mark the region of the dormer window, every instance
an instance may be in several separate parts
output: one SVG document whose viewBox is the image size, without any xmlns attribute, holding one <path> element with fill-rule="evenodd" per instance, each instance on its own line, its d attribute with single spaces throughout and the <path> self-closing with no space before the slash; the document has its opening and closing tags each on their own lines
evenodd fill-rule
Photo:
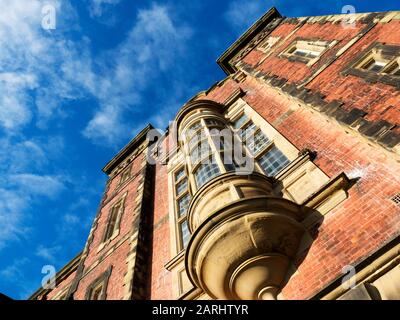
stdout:
<svg viewBox="0 0 400 320">
<path fill-rule="evenodd" d="M 315 41 L 299 40 L 295 40 L 281 55 L 291 60 L 292 60 L 308 64 L 312 64 L 316 62 L 323 53 L 329 48 L 329 44 L 324 41 Z"/>
<path fill-rule="evenodd" d="M 363 65 L 359 67 L 364 70 L 369 70 L 378 73 L 380 72 L 387 66 L 388 62 L 386 61 L 379 60 L 374 58 L 372 58 Z"/>
<path fill-rule="evenodd" d="M 400 87 L 400 83 L 399 79 L 400 73 L 400 47 L 398 46 L 379 44 L 381 43 L 375 43 L 368 49 L 354 60 L 351 63 L 349 67 L 343 71 L 344 75 L 350 74 L 364 79 L 369 83 L 381 82 L 387 84 L 398 87 Z"/>
</svg>

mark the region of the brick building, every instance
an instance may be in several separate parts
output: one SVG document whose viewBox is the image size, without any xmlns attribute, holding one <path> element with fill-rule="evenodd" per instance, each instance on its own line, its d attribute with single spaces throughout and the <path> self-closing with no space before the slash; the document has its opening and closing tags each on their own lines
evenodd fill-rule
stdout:
<svg viewBox="0 0 400 320">
<path fill-rule="evenodd" d="M 179 110 L 172 125 L 156 139 L 149 136 L 155 132 L 150 125 L 145 128 L 102 169 L 109 177 L 102 200 L 84 250 L 57 274 L 56 289 L 39 289 L 30 299 L 376 299 L 400 299 L 400 12 L 375 13 L 297 18 L 285 18 L 273 7 L 247 31 L 217 60 L 227 76 L 207 90 L 196 95 Z M 222 129 L 232 134 L 232 139 L 213 136 Z M 234 149 L 237 144 L 243 147 L 238 154 Z M 224 158 L 232 149 L 230 161 Z"/>
</svg>

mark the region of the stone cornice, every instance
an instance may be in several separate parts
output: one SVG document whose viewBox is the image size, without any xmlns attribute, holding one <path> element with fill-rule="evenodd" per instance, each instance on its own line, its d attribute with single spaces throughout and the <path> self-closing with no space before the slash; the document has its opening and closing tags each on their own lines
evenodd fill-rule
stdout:
<svg viewBox="0 0 400 320">
<path fill-rule="evenodd" d="M 237 40 L 216 60 L 218 64 L 223 70 L 228 75 L 236 71 L 234 67 L 230 63 L 231 59 L 233 58 L 250 43 L 251 40 L 266 27 L 269 23 L 278 18 L 282 18 L 281 14 L 278 11 L 275 7 L 273 7 L 258 20 Z"/>
<path fill-rule="evenodd" d="M 110 175 L 113 170 L 114 169 L 129 155 L 138 147 L 140 146 L 142 142 L 144 142 L 147 136 L 147 134 L 150 130 L 155 128 L 150 124 L 149 124 L 135 137 L 116 155 L 110 160 L 102 170 L 106 174 Z"/>
</svg>

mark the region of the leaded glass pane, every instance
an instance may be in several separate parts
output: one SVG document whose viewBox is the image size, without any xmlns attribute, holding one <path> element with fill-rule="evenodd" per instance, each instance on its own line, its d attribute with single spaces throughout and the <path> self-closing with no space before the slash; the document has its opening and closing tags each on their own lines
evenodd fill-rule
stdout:
<svg viewBox="0 0 400 320">
<path fill-rule="evenodd" d="M 247 138 L 246 144 L 249 150 L 252 155 L 255 155 L 260 151 L 268 144 L 269 140 L 267 136 L 260 130 L 259 131 L 258 130 L 252 138 L 251 136 Z"/>
<path fill-rule="evenodd" d="M 175 174 L 175 181 L 179 181 L 181 178 L 185 176 L 185 171 L 183 167 L 182 169 L 178 170 Z"/>
<path fill-rule="evenodd" d="M 273 176 L 278 172 L 290 162 L 288 159 L 277 147 L 273 146 L 272 148 L 259 158 L 258 162 L 266 174 L 270 176 Z"/>
<path fill-rule="evenodd" d="M 203 140 L 198 146 L 191 150 L 190 155 L 191 159 L 191 163 L 194 164 L 199 163 L 197 162 L 209 155 L 211 151 L 210 147 L 207 141 Z"/>
<path fill-rule="evenodd" d="M 180 229 L 182 242 L 183 248 L 186 248 L 188 243 L 190 239 L 190 232 L 188 228 L 187 219 L 180 224 Z"/>
<path fill-rule="evenodd" d="M 180 182 L 177 184 L 176 189 L 176 193 L 178 196 L 183 193 L 183 192 L 187 190 L 188 186 L 188 182 L 186 178 L 184 179 Z"/>
<path fill-rule="evenodd" d="M 233 122 L 233 127 L 236 129 L 240 128 L 248 119 L 249 118 L 245 115 L 247 114 L 243 114 L 243 115 L 238 118 L 238 119 Z"/>
<path fill-rule="evenodd" d="M 216 176 L 219 175 L 220 171 L 218 166 L 215 162 L 215 160 L 210 160 L 209 163 L 205 164 L 201 164 L 197 170 L 195 172 L 195 176 L 197 187 L 199 188 L 205 184 L 207 182 Z"/>
<path fill-rule="evenodd" d="M 185 194 L 183 197 L 178 200 L 178 217 L 181 217 L 187 213 L 187 209 L 188 209 L 191 198 L 192 197 L 188 194 Z"/>
<path fill-rule="evenodd" d="M 239 135 L 242 141 L 243 141 L 247 140 L 249 136 L 254 135 L 254 134 L 257 129 L 257 128 L 254 123 L 250 121 L 243 129 L 239 131 Z"/>
</svg>

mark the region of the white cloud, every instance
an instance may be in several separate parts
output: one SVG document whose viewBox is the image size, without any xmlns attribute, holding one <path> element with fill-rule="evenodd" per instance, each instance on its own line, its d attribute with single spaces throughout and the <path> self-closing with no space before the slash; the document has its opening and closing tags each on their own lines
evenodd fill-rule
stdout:
<svg viewBox="0 0 400 320">
<path fill-rule="evenodd" d="M 21 258 L 13 261 L 13 263 L 4 268 L 5 269 L 0 270 L 0 275 L 5 278 L 9 281 L 12 282 L 16 280 L 22 276 L 23 274 L 21 270 L 21 268 L 26 266 L 29 262 L 29 259 L 25 258 Z"/>
<path fill-rule="evenodd" d="M 143 105 L 136 107 L 140 104 L 149 103 L 142 100 L 143 93 L 160 74 L 170 72 L 179 65 L 179 59 L 185 55 L 186 41 L 190 38 L 192 31 L 183 24 L 176 23 L 171 16 L 171 10 L 164 6 L 156 5 L 138 11 L 137 19 L 124 41 L 116 47 L 95 57 L 91 54 L 89 38 L 81 37 L 72 41 L 64 31 L 68 32 L 74 25 L 79 25 L 77 15 L 67 0 L 22 0 L 16 1 L 0 0 L 0 6 L 7 9 L 0 12 L 0 91 L 4 93 L 0 97 L 0 127 L 10 133 L 16 133 L 28 125 L 35 119 L 37 127 L 42 128 L 55 116 L 65 116 L 67 111 L 63 107 L 68 101 L 92 97 L 99 101 L 92 118 L 82 132 L 85 137 L 101 145 L 112 146 L 122 138 L 127 139 L 132 130 L 132 124 L 127 125 L 126 112 L 139 114 L 143 109 Z M 53 31 L 43 30 L 41 26 L 42 13 L 41 8 L 49 2 L 57 8 L 57 29 Z M 98 11 L 105 5 L 117 4 L 114 0 L 100 1 L 93 0 L 90 5 Z M 93 71 L 96 65 L 97 73 Z"/>
<path fill-rule="evenodd" d="M 27 200 L 24 196 L 12 191 L 0 187 L 0 226 L 1 230 L 0 235 L 0 250 L 10 241 L 17 241 L 27 233 L 27 228 L 24 222 L 25 212 L 27 208 Z"/>
<path fill-rule="evenodd" d="M 30 213 L 34 202 L 38 197 L 54 199 L 64 188 L 65 178 L 61 176 L 36 173 L 41 171 L 45 168 L 50 168 L 49 159 L 55 156 L 53 153 L 59 153 L 63 146 L 62 138 L 56 137 L 51 137 L 44 139 L 35 139 L 18 141 L 18 138 L 4 138 L 0 139 L 1 146 L 0 153 L 0 249 L 10 242 L 28 238 L 31 230 L 28 227 L 31 220 Z"/>
<path fill-rule="evenodd" d="M 225 18 L 230 25 L 239 33 L 242 33 L 261 17 L 270 8 L 275 5 L 276 1 L 274 0 L 267 1 L 259 0 L 236 0 L 231 2 L 230 3 L 228 9 L 225 14 Z"/>
<path fill-rule="evenodd" d="M 27 238 L 30 231 L 28 226 L 30 220 L 29 213 L 34 200 L 38 197 L 55 198 L 64 188 L 63 182 L 57 177 L 35 175 L 33 174 L 16 174 L 0 178 L 0 226 L 1 230 L 0 235 L 0 249 L 7 245 L 8 241 L 17 241 L 23 238 Z"/>
<path fill-rule="evenodd" d="M 64 215 L 63 219 L 66 224 L 71 225 L 75 225 L 79 223 L 80 219 L 77 215 L 69 214 L 65 214 L 67 215 Z"/>
<path fill-rule="evenodd" d="M 31 121 L 31 115 L 30 106 L 32 102 L 30 97 L 26 92 L 38 86 L 34 75 L 30 74 L 17 73 L 13 72 L 4 72 L 0 74 L 0 125 L 8 130 L 12 130 L 13 128 L 18 127 Z"/>
<path fill-rule="evenodd" d="M 59 246 L 50 247 L 46 247 L 42 245 L 39 245 L 36 250 L 35 255 L 44 259 L 48 261 L 54 261 L 56 257 L 57 254 L 61 251 L 61 247 Z"/>
<path fill-rule="evenodd" d="M 143 103 L 140 93 L 149 88 L 156 75 L 170 71 L 179 63 L 179 59 L 185 54 L 186 46 L 186 40 L 191 36 L 192 32 L 188 27 L 176 24 L 172 19 L 167 8 L 163 6 L 154 5 L 148 9 L 139 10 L 137 17 L 137 22 L 130 31 L 125 41 L 108 56 L 108 60 L 115 61 L 115 65 L 108 69 L 105 76 L 101 79 L 98 97 L 100 102 L 100 107 L 84 131 L 86 137 L 95 141 L 105 142 L 109 144 L 118 140 L 125 133 L 130 132 L 129 128 L 123 118 L 124 114 L 128 107 L 130 112 L 140 112 L 138 107 L 135 111 L 134 106 Z M 142 110 L 147 106 L 141 105 Z"/>
<path fill-rule="evenodd" d="M 49 198 L 53 198 L 61 192 L 64 188 L 64 184 L 60 177 L 49 176 L 45 176 L 34 174 L 24 173 L 26 174 L 16 174 L 10 175 L 8 179 L 9 185 L 16 188 L 23 193 L 32 196 L 36 195 L 45 196 Z"/>
<path fill-rule="evenodd" d="M 2 94 L 0 98 L 0 126 L 7 130 L 16 131 L 30 123 L 35 113 L 41 125 L 52 116 L 57 109 L 61 109 L 65 101 L 82 97 L 93 91 L 94 76 L 91 70 L 92 61 L 89 52 L 89 41 L 84 38 L 71 41 L 65 38 L 63 30 L 70 31 L 75 25 L 76 15 L 68 0 L 20 0 L 16 1 L 6 0 L 0 0 L 0 27 L 0 90 Z M 42 26 L 42 20 L 44 16 L 41 11 L 45 4 L 52 4 L 56 9 L 57 29 L 52 31 L 44 30 Z"/>
<path fill-rule="evenodd" d="M 90 4 L 89 5 L 89 11 L 91 16 L 94 17 L 98 17 L 102 15 L 104 10 L 106 6 L 115 5 L 122 1 L 120 0 L 89 0 Z"/>
<path fill-rule="evenodd" d="M 112 146 L 122 138 L 127 139 L 142 121 L 138 119 L 143 111 L 155 114 L 150 108 L 157 109 L 161 113 L 170 112 L 171 106 L 166 101 L 164 105 L 149 105 L 149 101 L 143 101 L 143 94 L 151 88 L 160 73 L 165 75 L 179 69 L 180 59 L 186 55 L 186 42 L 193 32 L 183 24 L 175 22 L 171 15 L 172 11 L 163 6 L 153 5 L 147 9 L 139 10 L 136 21 L 122 43 L 109 51 L 94 57 L 90 49 L 90 40 L 84 37 L 71 40 L 66 32 L 79 25 L 76 15 L 68 0 L 0 0 L 0 15 L 0 130 L 6 133 L 0 140 L 0 229 L 0 246 L 27 236 L 30 213 L 37 198 L 55 199 L 65 189 L 66 177 L 51 171 L 52 159 L 63 146 L 63 138 L 50 138 L 45 141 L 36 137 L 25 138 L 22 132 L 26 127 L 35 125 L 42 128 L 55 117 L 64 115 L 65 102 L 89 97 L 97 99 L 92 118 L 82 132 L 85 137 L 105 146 Z M 57 8 L 57 29 L 53 31 L 43 30 L 41 26 L 41 9 L 48 2 Z M 138 115 L 136 123 L 127 123 L 127 115 Z M 166 89 L 154 87 L 158 96 Z M 97 1 L 98 5 L 103 6 L 105 1 Z M 154 116 L 161 123 L 161 118 Z M 69 222 L 74 222 L 71 215 Z M 171 80 L 171 87 L 175 86 Z"/>
</svg>

